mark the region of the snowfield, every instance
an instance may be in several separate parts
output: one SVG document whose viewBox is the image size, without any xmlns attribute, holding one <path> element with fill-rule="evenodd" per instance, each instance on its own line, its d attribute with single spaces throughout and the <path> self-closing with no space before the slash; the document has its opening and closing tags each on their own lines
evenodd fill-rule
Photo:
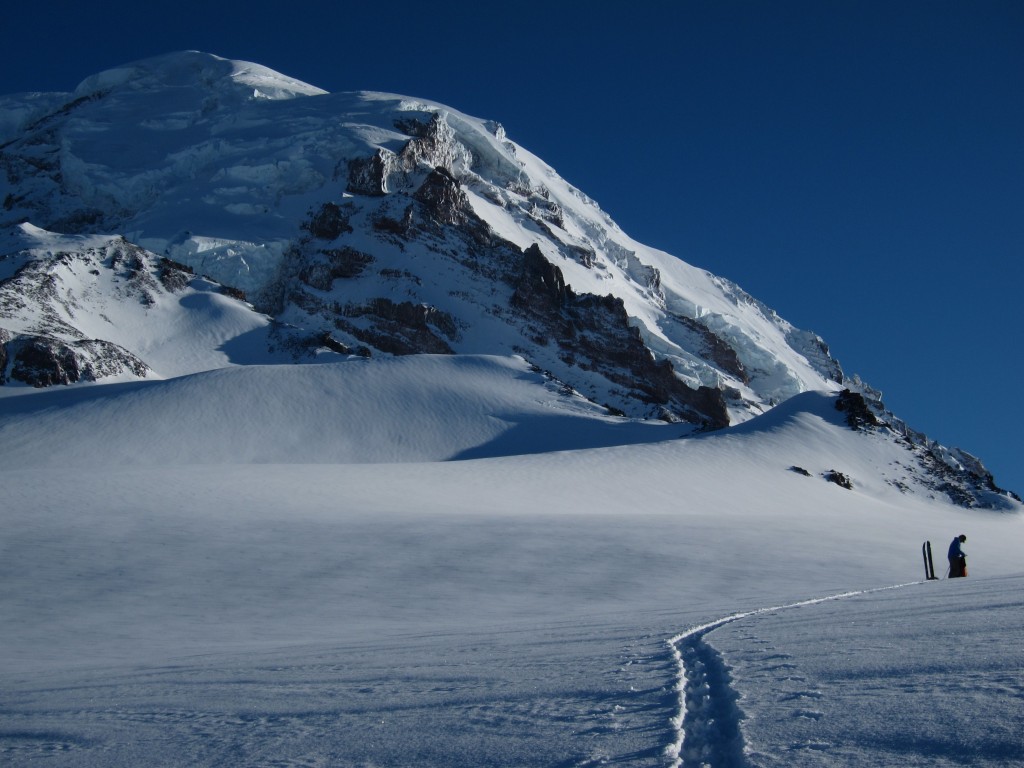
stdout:
<svg viewBox="0 0 1024 768">
<path fill-rule="evenodd" d="M 0 398 L 0 761 L 5 765 L 166 766 L 697 766 L 1024 765 L 1024 692 L 1022 522 L 1019 505 L 998 512 L 961 509 L 906 484 L 899 441 L 846 428 L 828 393 L 807 393 L 735 429 L 684 439 L 683 427 L 610 418 L 514 358 L 419 356 L 310 366 L 246 366 L 164 380 L 35 391 L 8 385 Z M 940 576 L 949 539 L 966 532 L 970 578 L 924 582 L 920 544 L 931 539 Z M 822 479 L 833 468 L 853 479 L 852 491 Z"/>
</svg>

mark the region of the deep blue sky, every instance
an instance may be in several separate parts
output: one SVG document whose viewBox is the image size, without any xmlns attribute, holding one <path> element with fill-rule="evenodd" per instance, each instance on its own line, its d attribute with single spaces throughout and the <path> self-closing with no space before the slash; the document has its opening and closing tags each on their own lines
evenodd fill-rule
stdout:
<svg viewBox="0 0 1024 768">
<path fill-rule="evenodd" d="M 21 3 L 4 11 L 5 40 L 0 49 L 0 94 L 26 90 L 71 90 L 85 76 L 121 63 L 175 50 L 194 49 L 257 62 L 331 91 L 370 89 L 434 99 L 470 114 L 501 121 L 511 138 L 543 158 L 597 202 L 633 237 L 735 281 L 796 325 L 820 333 L 845 368 L 885 392 L 886 403 L 916 429 L 980 456 L 1003 486 L 1024 493 L 1021 336 L 1024 241 L 1024 2 L 935 1 L 679 2 L 387 2 L 208 3 L 100 2 Z"/>
</svg>

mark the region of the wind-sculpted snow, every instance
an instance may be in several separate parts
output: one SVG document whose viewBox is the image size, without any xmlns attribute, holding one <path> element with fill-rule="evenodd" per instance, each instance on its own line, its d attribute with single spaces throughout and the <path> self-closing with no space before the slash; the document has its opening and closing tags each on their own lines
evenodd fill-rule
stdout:
<svg viewBox="0 0 1024 768">
<path fill-rule="evenodd" d="M 689 766 L 710 766 L 714 768 L 739 768 L 748 765 L 741 721 L 746 717 L 739 705 L 740 693 L 735 690 L 728 665 L 721 655 L 708 641 L 708 634 L 728 625 L 762 615 L 873 593 L 878 590 L 845 593 L 737 613 L 699 625 L 671 638 L 668 643 L 678 670 L 679 713 L 673 721 L 678 739 L 666 750 L 674 768 L 685 768 Z M 814 699 L 822 696 L 820 690 L 793 694 L 781 700 Z M 793 658 L 787 654 L 765 656 L 770 661 Z M 794 668 L 793 664 L 786 663 L 769 668 L 773 671 Z M 815 719 L 818 714 L 801 709 L 799 715 Z"/>
<path fill-rule="evenodd" d="M 90 388 L 72 393 L 57 392 L 0 399 L 0 461 L 5 467 L 281 463 L 293 464 L 380 463 L 476 458 L 649 442 L 679 437 L 680 430 L 663 424 L 624 423 L 556 385 L 520 360 L 477 357 L 454 358 L 419 356 L 381 361 L 354 361 L 311 366 L 249 366 L 228 368 L 165 381 Z"/>
<path fill-rule="evenodd" d="M 1021 706 L 1024 689 L 1019 673 L 1024 657 L 1020 644 L 1011 639 L 1021 606 L 1021 576 L 982 581 L 959 580 L 913 584 L 898 588 L 844 596 L 842 600 L 811 601 L 799 607 L 761 611 L 723 624 L 703 637 L 726 663 L 743 715 L 738 722 L 744 743 L 744 760 L 721 764 L 741 766 L 899 765 L 914 766 L 1007 766 L 1024 764 Z"/>
<path fill-rule="evenodd" d="M 655 443 L 675 444 L 729 466 L 725 472 L 712 463 L 703 481 L 721 489 L 768 460 L 795 496 L 817 493 L 837 471 L 851 481 L 855 499 L 866 493 L 886 498 L 896 506 L 947 497 L 955 479 L 945 474 L 940 487 L 918 448 L 887 428 L 851 430 L 831 393 L 807 393 L 735 428 L 694 438 L 686 426 L 616 418 L 519 358 L 422 355 L 315 365 L 236 366 L 165 380 L 36 392 L 10 384 L 0 390 L 0 464 L 7 468 L 206 464 L 284 463 L 288 464 L 379 463 L 462 460 Z M 957 484 L 957 493 L 1005 512 L 1019 511 L 1021 503 L 1009 494 L 988 487 L 980 477 L 975 485 Z M 225 343 L 225 350 L 240 356 L 246 354 L 242 340 Z M 658 482 L 672 484 L 675 468 Z M 205 306 L 206 293 L 193 296 Z M 173 343 L 164 353 L 173 359 Z"/>
<path fill-rule="evenodd" d="M 810 393 L 738 428 L 693 439 L 671 439 L 682 427 L 613 420 L 521 360 L 488 357 L 418 356 L 314 366 L 241 366 L 162 381 L 9 393 L 0 400 L 0 581 L 0 758 L 7 765 L 409 765 L 465 766 L 668 765 L 682 725 L 677 667 L 667 641 L 685 629 L 748 613 L 693 640 L 694 662 L 722 707 L 705 710 L 725 724 L 738 724 L 745 751 L 792 756 L 889 755 L 917 719 L 933 734 L 912 758 L 952 755 L 920 705 L 902 719 L 906 731 L 881 731 L 875 720 L 863 737 L 843 706 L 862 691 L 841 684 L 847 671 L 859 675 L 896 626 L 865 608 L 851 619 L 834 613 L 818 632 L 853 622 L 864 628 L 848 654 L 831 653 L 834 684 L 808 662 L 804 636 L 771 629 L 769 607 L 920 578 L 920 543 L 967 531 L 971 578 L 920 585 L 914 595 L 932 595 L 913 636 L 930 702 L 948 689 L 930 684 L 961 649 L 932 642 L 969 589 L 981 607 L 971 620 L 985 721 L 960 708 L 964 689 L 950 688 L 941 710 L 964 744 L 979 744 L 996 727 L 998 740 L 977 752 L 993 762 L 1019 748 L 1019 688 L 1005 671 L 1019 662 L 1012 622 L 1021 605 L 995 578 L 1018 572 L 1021 514 L 965 514 L 963 509 L 898 488 L 920 482 L 905 466 L 907 447 L 881 433 L 851 430 L 828 393 Z M 690 705 L 689 747 L 723 761 L 736 753 Z M 899 707 L 906 661 L 873 673 L 868 691 L 879 707 Z M 718 641 L 731 627 L 765 627 L 739 646 Z M 824 480 L 831 468 L 855 479 L 852 492 Z M 788 718 L 774 730 L 780 705 Z"/>
</svg>

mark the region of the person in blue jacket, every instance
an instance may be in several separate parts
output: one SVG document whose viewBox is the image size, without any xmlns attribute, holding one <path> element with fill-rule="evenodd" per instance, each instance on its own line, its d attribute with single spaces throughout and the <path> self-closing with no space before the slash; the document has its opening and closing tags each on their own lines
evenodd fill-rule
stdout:
<svg viewBox="0 0 1024 768">
<path fill-rule="evenodd" d="M 965 559 L 965 555 L 962 550 L 961 545 L 966 542 L 967 538 L 965 534 L 961 534 L 952 540 L 948 552 L 948 558 L 950 566 L 949 573 L 949 578 L 966 576 Z"/>
</svg>

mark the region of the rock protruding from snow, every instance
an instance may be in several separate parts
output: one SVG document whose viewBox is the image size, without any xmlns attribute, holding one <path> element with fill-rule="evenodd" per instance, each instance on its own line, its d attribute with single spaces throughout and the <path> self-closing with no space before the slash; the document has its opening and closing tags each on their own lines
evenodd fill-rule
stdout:
<svg viewBox="0 0 1024 768">
<path fill-rule="evenodd" d="M 10 380 L 38 388 L 61 384 L 98 381 L 103 378 L 119 376 L 126 373 L 142 378 L 151 372 L 149 367 L 135 356 L 117 344 L 99 339 L 94 340 L 86 339 L 66 342 L 56 338 L 43 336 L 18 336 L 2 345 L 12 349 Z M 0 362 L 5 362 L 6 349 L 0 355 Z M 11 337 L 0 329 L 0 337 Z"/>
</svg>

